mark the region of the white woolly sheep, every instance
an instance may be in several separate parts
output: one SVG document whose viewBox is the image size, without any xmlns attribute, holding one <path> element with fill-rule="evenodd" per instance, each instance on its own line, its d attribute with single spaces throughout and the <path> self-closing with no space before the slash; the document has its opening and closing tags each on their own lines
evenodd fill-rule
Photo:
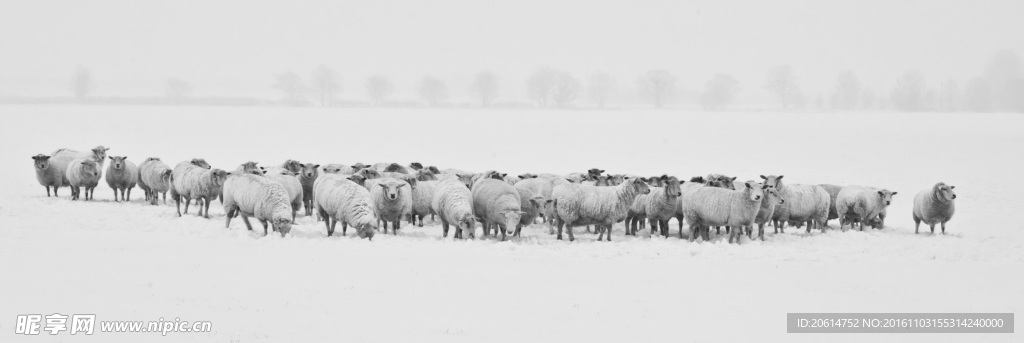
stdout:
<svg viewBox="0 0 1024 343">
<path fill-rule="evenodd" d="M 181 217 L 181 199 L 185 200 L 185 213 L 187 213 L 191 200 L 196 200 L 199 211 L 198 215 L 209 220 L 209 211 L 210 201 L 221 196 L 223 186 L 228 173 L 220 169 L 206 169 L 195 163 L 196 159 L 190 161 L 184 161 L 177 164 L 172 173 L 170 195 L 176 203 L 178 217 Z"/>
<path fill-rule="evenodd" d="M 418 181 L 434 181 L 438 180 L 437 175 L 432 171 L 428 169 L 424 168 L 425 169 L 420 169 L 416 171 L 413 175 L 415 175 Z"/>
<path fill-rule="evenodd" d="M 248 174 L 259 175 L 263 175 L 265 172 L 265 168 L 258 166 L 257 162 L 251 161 L 243 163 L 234 171 Z"/>
<path fill-rule="evenodd" d="M 397 163 L 391 163 L 379 171 L 383 173 L 385 172 L 389 172 L 405 174 L 410 174 L 410 169 Z"/>
<path fill-rule="evenodd" d="M 542 197 L 545 199 L 553 199 L 551 196 L 553 190 L 556 185 L 567 184 L 571 183 L 564 178 L 560 177 L 545 178 L 538 177 L 534 178 L 527 178 L 517 183 L 514 187 L 517 189 L 529 189 L 533 195 Z M 548 215 L 547 211 L 541 211 L 545 222 L 548 226 L 549 234 L 555 234 L 555 226 L 554 217 Z"/>
<path fill-rule="evenodd" d="M 625 221 L 625 235 L 636 235 L 637 231 L 644 230 L 646 225 L 646 205 L 647 203 L 646 198 L 649 194 L 641 194 L 636 197 L 627 211 L 627 215 Z M 652 193 L 657 189 L 649 183 L 648 184 L 651 189 Z"/>
<path fill-rule="evenodd" d="M 915 235 L 919 230 L 919 226 L 921 222 L 930 225 L 931 233 L 934 234 L 935 224 L 939 223 L 943 234 L 945 234 L 945 224 L 953 217 L 955 210 L 955 205 L 954 201 L 957 197 L 954 191 L 955 186 L 951 186 L 947 185 L 943 182 L 939 182 L 930 189 L 919 192 L 915 197 L 914 201 L 913 218 L 915 222 Z"/>
<path fill-rule="evenodd" d="M 90 158 L 81 158 L 73 160 L 69 163 L 65 172 L 65 176 L 69 183 L 72 193 L 72 200 L 76 200 L 80 199 L 81 193 L 81 188 L 85 187 L 85 200 L 93 199 L 94 190 L 100 179 L 100 173 L 97 166 L 99 164 Z"/>
<path fill-rule="evenodd" d="M 205 169 L 210 169 L 212 168 L 210 164 L 204 159 L 200 158 L 193 158 L 193 159 L 189 161 L 189 163 L 195 166 Z"/>
<path fill-rule="evenodd" d="M 669 233 L 668 221 L 676 216 L 678 203 L 681 192 L 681 184 L 685 183 L 673 176 L 663 175 L 658 178 L 664 187 L 651 188 L 651 192 L 643 197 L 644 204 L 641 206 L 645 216 L 649 221 L 652 234 L 657 230 L 666 238 Z"/>
<path fill-rule="evenodd" d="M 767 223 L 771 222 L 776 206 L 786 203 L 784 199 L 779 191 L 773 187 L 767 187 L 765 190 L 765 197 L 762 202 L 753 223 L 758 225 L 758 235 L 760 240 L 764 241 L 764 228 Z M 752 230 L 752 227 L 748 227 L 748 238 L 750 238 Z M 764 188 L 763 184 L 758 183 L 758 186 Z"/>
<path fill-rule="evenodd" d="M 101 173 L 106 159 L 106 153 L 109 149 L 102 146 L 97 146 L 97 147 L 85 152 L 81 152 L 74 150 L 62 148 L 57 150 L 50 154 L 50 159 L 49 161 L 52 166 L 64 174 L 72 161 L 81 158 L 89 159 L 97 163 L 96 166 L 97 172 Z M 63 184 L 68 185 L 69 183 L 66 177 L 62 180 Z"/>
<path fill-rule="evenodd" d="M 291 211 L 290 200 L 284 186 L 268 178 L 251 174 L 233 173 L 223 182 L 223 198 L 226 217 L 226 228 L 230 228 L 231 219 L 236 215 L 240 215 L 248 230 L 252 232 L 252 227 L 247 217 L 251 216 L 256 218 L 264 228 L 264 235 L 268 234 L 268 222 L 283 238 L 291 229 Z"/>
<path fill-rule="evenodd" d="M 302 165 L 299 175 L 299 181 L 302 186 L 303 196 L 303 200 L 302 200 L 306 216 L 310 216 L 313 215 L 313 206 L 314 192 L 313 190 L 314 184 L 319 175 L 319 164 L 307 163 Z"/>
<path fill-rule="evenodd" d="M 319 174 L 334 174 L 351 175 L 357 172 L 363 168 L 357 169 L 353 167 L 342 164 L 338 164 L 331 164 L 323 165 L 319 170 Z"/>
<path fill-rule="evenodd" d="M 266 170 L 264 175 L 269 178 L 281 184 L 286 190 L 289 196 L 291 206 L 293 210 L 292 213 L 292 223 L 295 224 L 295 218 L 300 207 L 302 207 L 304 194 L 303 191 L 303 187 L 298 178 L 293 172 L 279 167 L 273 167 Z"/>
<path fill-rule="evenodd" d="M 69 185 L 65 183 L 66 177 L 65 178 L 66 169 L 59 170 L 50 163 L 50 156 L 38 154 L 32 157 L 34 164 L 37 180 L 40 184 L 46 188 L 48 198 L 50 195 L 50 188 L 53 187 L 53 196 L 58 196 L 57 193 L 58 188 Z"/>
<path fill-rule="evenodd" d="M 544 209 L 546 204 L 551 202 L 553 200 L 543 198 L 542 196 L 536 195 L 529 189 L 516 187 L 514 188 L 518 193 L 522 204 L 520 205 L 522 214 L 519 223 L 516 227 L 514 235 L 519 237 L 522 227 L 534 224 L 536 220 Z"/>
<path fill-rule="evenodd" d="M 412 191 L 412 208 L 409 220 L 411 225 L 417 225 L 417 218 L 419 227 L 423 227 L 423 218 L 428 215 L 434 216 L 435 212 L 431 208 L 431 204 L 433 200 L 438 181 L 417 181 Z"/>
<path fill-rule="evenodd" d="M 139 174 L 139 170 L 135 164 L 127 160 L 127 156 L 110 156 L 111 162 L 106 172 L 105 177 L 106 182 L 111 189 L 113 189 L 116 203 L 118 200 L 118 192 L 120 189 L 120 198 L 125 201 L 129 201 L 132 188 L 136 186 Z"/>
<path fill-rule="evenodd" d="M 400 227 L 401 220 L 407 216 L 412 210 L 412 187 L 408 182 L 393 178 L 383 178 L 379 179 L 365 180 L 365 186 L 370 192 L 374 213 L 378 221 L 384 221 L 383 229 L 385 234 L 387 234 L 388 226 L 387 225 L 390 221 L 393 235 L 397 235 L 397 231 Z"/>
<path fill-rule="evenodd" d="M 472 194 L 468 187 L 463 183 L 456 180 L 438 181 L 430 207 L 435 212 L 441 221 L 443 230 L 443 237 L 447 237 L 449 226 L 454 224 L 456 231 L 453 238 L 465 238 L 467 233 L 469 238 L 474 238 L 475 224 L 475 215 L 473 211 L 473 199 Z"/>
<path fill-rule="evenodd" d="M 685 217 L 683 209 L 686 204 L 691 201 L 693 193 L 698 189 L 705 187 L 716 187 L 703 176 L 697 176 L 695 177 L 691 177 L 689 181 L 680 185 L 680 195 L 677 202 L 676 218 L 678 223 L 679 230 L 678 231 L 678 236 L 683 239 L 683 228 L 685 220 Z M 691 229 L 691 235 L 693 235 L 692 228 Z"/>
<path fill-rule="evenodd" d="M 567 227 L 570 241 L 574 240 L 573 226 L 580 225 L 599 225 L 599 242 L 606 233 L 609 241 L 611 240 L 611 230 L 612 224 L 625 217 L 630 206 L 639 194 L 650 194 L 650 189 L 646 182 L 641 179 L 631 179 L 616 187 L 602 187 L 573 184 L 562 184 L 554 187 L 551 197 L 557 213 L 558 239 L 562 239 L 562 230 L 563 226 Z"/>
<path fill-rule="evenodd" d="M 798 184 L 790 185 L 784 184 L 782 180 L 785 175 L 760 175 L 765 185 L 776 188 L 780 193 L 781 197 L 787 201 L 783 204 L 778 205 L 774 211 L 772 220 L 781 222 L 778 229 L 782 230 L 782 225 L 788 221 L 808 222 L 807 230 L 808 234 L 816 225 L 824 233 L 827 228 L 826 223 L 828 216 L 828 208 L 831 201 L 829 194 L 825 189 L 816 185 L 804 185 Z"/>
<path fill-rule="evenodd" d="M 483 227 L 484 236 L 488 236 L 491 228 L 495 227 L 495 236 L 500 230 L 503 242 L 509 234 L 513 234 L 514 229 L 520 222 L 522 213 L 521 208 L 521 200 L 515 188 L 502 180 L 485 178 L 476 182 L 471 190 L 474 214 L 480 220 Z"/>
<path fill-rule="evenodd" d="M 150 157 L 139 166 L 140 178 L 140 184 L 145 184 L 148 191 L 147 199 L 152 205 L 156 205 L 162 194 L 164 203 L 166 206 L 166 194 L 171 188 L 171 183 L 172 169 L 158 158 Z"/>
<path fill-rule="evenodd" d="M 839 218 L 838 213 L 835 206 L 837 197 L 839 193 L 843 187 L 838 185 L 828 184 L 819 184 L 818 186 L 822 188 L 829 193 L 830 197 L 829 209 L 829 213 L 825 224 L 827 225 L 827 220 L 830 220 Z"/>
<path fill-rule="evenodd" d="M 892 197 L 898 193 L 883 189 L 879 189 L 871 187 L 853 186 L 847 186 L 840 191 L 837 197 L 836 205 L 840 221 L 840 229 L 844 228 L 846 224 L 850 224 L 851 228 L 856 223 L 860 223 L 860 230 L 863 231 L 865 225 L 874 218 L 879 217 L 880 223 L 884 221 L 884 212 L 887 206 L 891 205 Z M 791 201 L 788 197 L 787 203 Z"/>
<path fill-rule="evenodd" d="M 318 213 L 324 220 L 328 236 L 332 236 L 339 220 L 342 224 L 342 236 L 346 236 L 348 225 L 352 225 L 360 238 L 372 239 L 377 228 L 377 220 L 374 214 L 369 191 L 344 177 L 343 175 L 325 174 L 315 179 L 313 188 L 314 198 L 314 207 Z"/>
<path fill-rule="evenodd" d="M 296 160 L 289 159 L 276 167 L 279 168 L 284 169 L 296 175 L 300 173 L 302 169 L 302 163 Z"/>
<path fill-rule="evenodd" d="M 737 228 L 730 233 L 729 243 L 735 241 L 739 245 L 743 228 L 752 225 L 762 203 L 767 185 L 760 186 L 754 182 L 746 182 L 740 190 L 731 190 L 726 188 L 712 187 L 700 187 L 693 191 L 691 201 L 686 201 L 683 209 L 685 218 L 691 229 L 690 242 L 695 241 L 698 232 L 705 241 L 709 240 L 708 230 L 712 226 L 728 226 Z"/>
</svg>

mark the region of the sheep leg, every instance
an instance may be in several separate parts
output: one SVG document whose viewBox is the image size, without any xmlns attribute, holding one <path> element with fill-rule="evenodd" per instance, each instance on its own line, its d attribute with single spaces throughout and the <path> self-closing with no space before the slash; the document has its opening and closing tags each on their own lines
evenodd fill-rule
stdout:
<svg viewBox="0 0 1024 343">
<path fill-rule="evenodd" d="M 613 223 L 607 224 L 606 223 L 606 228 L 607 232 L 606 237 L 607 241 L 610 242 L 612 241 L 612 237 L 614 221 Z"/>
<path fill-rule="evenodd" d="M 933 224 L 929 224 L 930 226 L 930 230 L 932 235 L 934 235 L 934 231 L 935 225 Z"/>
<path fill-rule="evenodd" d="M 702 235 L 705 242 L 710 241 L 709 234 L 710 226 L 703 226 L 702 229 Z"/>
<path fill-rule="evenodd" d="M 915 223 L 915 234 L 917 234 L 919 233 L 920 219 L 916 217 L 916 214 L 913 219 L 914 219 Z"/>
<path fill-rule="evenodd" d="M 574 237 L 573 226 L 570 224 L 566 224 L 567 229 L 570 243 L 571 242 L 574 241 Z"/>
<path fill-rule="evenodd" d="M 203 214 L 205 219 L 209 219 L 209 212 L 208 214 L 210 203 L 209 199 L 208 199 L 204 201 L 204 207 Z"/>
<path fill-rule="evenodd" d="M 419 215 L 418 217 L 419 220 L 418 227 L 423 227 L 423 223 L 424 215 Z"/>
<path fill-rule="evenodd" d="M 761 241 L 764 241 L 764 229 L 765 223 L 758 223 L 758 234 Z"/>
<path fill-rule="evenodd" d="M 176 203 L 177 216 L 180 217 L 181 215 L 181 209 L 180 211 L 181 203 L 181 198 L 180 196 L 176 197 L 172 195 Z"/>
<path fill-rule="evenodd" d="M 558 230 L 557 231 L 557 240 L 562 240 L 563 224 L 565 223 L 560 222 L 556 224 Z"/>
<path fill-rule="evenodd" d="M 43 186 L 45 187 L 47 192 L 47 196 L 49 197 L 51 196 L 50 187 L 50 186 L 46 185 L 48 186 Z"/>
<path fill-rule="evenodd" d="M 247 215 L 243 213 L 241 213 L 241 216 L 245 225 L 246 225 L 248 231 L 253 231 L 252 227 Z"/>
<path fill-rule="evenodd" d="M 716 228 L 716 236 L 722 235 L 721 234 L 721 227 L 719 226 L 714 227 Z M 728 231 L 727 232 L 728 234 Z"/>
<path fill-rule="evenodd" d="M 442 220 L 443 238 L 446 238 L 448 234 L 449 229 L 449 225 L 447 221 L 442 218 Z"/>
<path fill-rule="evenodd" d="M 326 231 L 327 229 L 328 237 L 329 237 L 333 235 L 333 230 L 330 225 L 329 220 L 330 219 L 326 219 L 324 220 Z M 318 209 L 318 212 L 322 217 L 327 218 L 326 213 L 327 212 L 322 209 Z"/>
<path fill-rule="evenodd" d="M 263 226 L 264 230 L 264 234 L 265 236 L 268 235 L 268 224 L 267 220 L 259 218 L 257 218 L 261 225 Z"/>
<path fill-rule="evenodd" d="M 328 236 L 332 236 L 335 231 L 336 231 L 336 227 L 338 220 L 334 219 L 329 219 L 329 218 L 325 220 L 325 224 L 329 222 L 328 229 Z M 345 225 L 343 223 L 343 231 Z M 344 232 L 342 236 L 345 236 Z"/>
<path fill-rule="evenodd" d="M 945 226 L 946 222 L 941 222 L 941 229 L 943 236 L 945 233 Z"/>
<path fill-rule="evenodd" d="M 691 243 L 695 242 L 696 237 L 698 230 L 699 232 L 699 228 L 697 225 L 691 224 L 690 227 L 690 231 L 689 240 Z"/>
<path fill-rule="evenodd" d="M 591 230 L 591 226 L 589 225 L 587 225 L 586 228 L 586 232 L 589 233 L 594 233 Z"/>
<path fill-rule="evenodd" d="M 513 234 L 514 237 L 520 237 L 521 228 L 524 226 L 522 224 L 518 224 Z"/>
<path fill-rule="evenodd" d="M 118 191 L 115 187 L 113 190 L 113 192 L 115 196 L 115 202 L 118 202 Z"/>
<path fill-rule="evenodd" d="M 497 228 L 500 230 L 502 237 L 501 241 L 505 241 L 506 239 L 506 237 L 507 227 L 498 225 L 500 226 Z M 496 234 L 497 236 L 497 233 Z"/>
<path fill-rule="evenodd" d="M 167 201 L 166 198 L 167 193 L 165 191 L 163 194 L 163 201 L 164 205 L 167 205 Z"/>
<path fill-rule="evenodd" d="M 127 198 L 124 197 L 124 194 L 122 194 L 122 196 L 125 200 L 126 201 L 130 201 L 130 199 L 132 188 L 128 188 L 127 191 Z"/>
<path fill-rule="evenodd" d="M 393 223 L 392 232 L 393 235 L 397 235 L 397 232 L 400 227 L 400 220 L 398 220 L 391 222 Z"/>
<path fill-rule="evenodd" d="M 226 223 L 225 228 L 230 228 L 230 222 L 234 213 L 235 209 L 233 208 L 227 208 L 226 211 Z"/>
</svg>

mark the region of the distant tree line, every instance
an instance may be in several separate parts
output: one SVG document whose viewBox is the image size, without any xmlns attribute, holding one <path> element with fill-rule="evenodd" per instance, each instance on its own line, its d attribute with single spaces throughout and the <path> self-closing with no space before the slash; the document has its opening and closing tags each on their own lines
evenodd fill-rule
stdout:
<svg viewBox="0 0 1024 343">
<path fill-rule="evenodd" d="M 904 111 L 963 111 L 976 112 L 1007 111 L 1024 112 L 1024 68 L 1018 55 L 1008 49 L 995 54 L 980 73 L 962 84 L 952 79 L 931 82 L 920 71 L 910 70 L 896 77 L 888 91 L 877 93 L 865 86 L 852 69 L 839 72 L 829 97 L 819 94 L 809 102 L 799 85 L 800 81 L 795 67 L 785 64 L 768 69 L 761 88 L 775 97 L 781 109 L 804 108 L 848 110 L 894 109 Z M 521 105 L 542 108 L 568 108 L 581 106 L 583 102 L 602 109 L 621 100 L 627 94 L 655 108 L 662 108 L 676 100 L 682 92 L 677 87 L 679 77 L 665 69 L 649 70 L 637 76 L 634 87 L 627 93 L 615 78 L 605 72 L 595 72 L 583 81 L 570 73 L 542 65 L 525 79 L 524 92 L 530 103 Z M 307 79 L 292 71 L 275 74 L 271 87 L 281 95 L 276 104 L 292 106 L 337 106 L 340 102 L 342 76 L 329 66 L 321 65 L 311 71 Z M 392 100 L 396 86 L 387 75 L 377 74 L 367 78 L 363 84 L 368 106 L 450 106 L 451 91 L 446 80 L 435 76 L 425 76 L 415 84 L 415 93 L 419 98 L 418 102 Z M 719 111 L 734 105 L 741 83 L 729 73 L 717 73 L 704 83 L 704 88 L 692 96 L 692 100 L 706 110 Z M 493 107 L 500 98 L 499 76 L 489 71 L 480 71 L 464 86 L 471 103 L 464 106 Z M 80 66 L 73 72 L 70 87 L 75 100 L 85 102 L 94 98 L 97 81 L 90 69 Z M 192 84 L 176 77 L 165 81 L 163 103 L 176 104 L 195 103 Z"/>
</svg>

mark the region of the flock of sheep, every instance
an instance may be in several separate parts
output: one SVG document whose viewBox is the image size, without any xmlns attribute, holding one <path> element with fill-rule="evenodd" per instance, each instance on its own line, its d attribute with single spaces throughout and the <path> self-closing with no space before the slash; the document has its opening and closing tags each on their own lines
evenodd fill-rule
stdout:
<svg viewBox="0 0 1024 343">
<path fill-rule="evenodd" d="M 534 224 L 541 217 L 551 233 L 561 239 L 565 228 L 570 241 L 574 240 L 574 226 L 593 226 L 599 240 L 611 240 L 612 225 L 625 221 L 625 235 L 638 235 L 649 222 L 651 233 L 669 236 L 669 220 L 676 217 L 682 239 L 684 219 L 690 228 L 689 241 L 700 237 L 707 242 L 712 226 L 718 235 L 724 226 L 731 242 L 739 243 L 744 234 L 751 239 L 755 224 L 763 241 L 765 225 L 770 223 L 777 233 L 787 225 L 826 231 L 828 219 L 840 219 L 840 230 L 848 226 L 883 228 L 887 209 L 897 192 L 872 187 L 792 184 L 785 183 L 782 175 L 760 175 L 761 181 L 736 182 L 737 178 L 716 174 L 694 177 L 686 181 L 667 175 L 648 177 L 618 174 L 610 175 L 599 169 L 565 175 L 527 173 L 515 177 L 493 171 L 478 173 L 413 164 L 381 163 L 372 165 L 314 164 L 289 160 L 271 168 L 248 161 L 232 171 L 213 168 L 201 158 L 178 163 L 173 169 L 158 158 L 147 158 L 139 167 L 122 156 L 111 156 L 105 179 L 118 200 L 128 200 L 136 184 L 145 192 L 146 200 L 155 205 L 170 192 L 180 217 L 182 200 L 187 214 L 192 199 L 197 203 L 199 215 L 209 218 L 209 207 L 214 199 L 220 199 L 225 209 L 227 228 L 234 217 L 241 216 L 248 230 L 253 230 L 248 217 L 256 217 L 268 235 L 268 229 L 287 235 L 300 208 L 323 221 L 330 237 L 340 221 L 344 236 L 350 224 L 360 238 L 372 238 L 378 230 L 397 234 L 402 220 L 422 226 L 425 217 L 439 217 L 445 238 L 453 226 L 455 238 L 474 237 L 478 221 L 484 235 L 519 236 L 523 226 Z M 56 197 L 59 187 L 69 186 L 74 200 L 92 199 L 110 149 L 100 146 L 85 152 L 61 148 L 48 156 L 40 154 L 33 157 L 38 182 Z M 939 223 L 943 233 L 954 212 L 954 187 L 941 182 L 915 196 L 913 213 L 916 234 L 922 221 L 930 226 L 932 234 Z"/>
</svg>

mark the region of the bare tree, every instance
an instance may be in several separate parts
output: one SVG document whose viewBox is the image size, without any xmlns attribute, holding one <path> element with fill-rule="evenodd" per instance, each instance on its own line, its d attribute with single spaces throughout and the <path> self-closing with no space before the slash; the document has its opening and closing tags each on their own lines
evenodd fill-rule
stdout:
<svg viewBox="0 0 1024 343">
<path fill-rule="evenodd" d="M 797 85 L 797 78 L 795 70 L 789 65 L 782 65 L 773 68 L 768 72 L 764 88 L 773 93 L 779 98 L 783 109 L 785 109 L 794 104 L 794 103 L 801 94 Z"/>
<path fill-rule="evenodd" d="M 839 74 L 837 81 L 835 93 L 836 94 L 835 105 L 834 107 L 841 109 L 856 109 L 861 101 L 862 84 L 852 71 L 848 70 Z"/>
<path fill-rule="evenodd" d="M 901 76 L 897 81 L 893 90 L 890 96 L 894 106 L 898 109 L 906 111 L 919 111 L 925 109 L 925 82 L 923 74 L 917 71 L 908 71 Z"/>
<path fill-rule="evenodd" d="M 377 106 L 382 106 L 389 95 L 393 92 L 393 85 L 389 78 L 383 75 L 378 74 L 370 77 L 366 82 L 365 86 L 372 103 Z"/>
<path fill-rule="evenodd" d="M 551 92 L 551 99 L 557 107 L 565 107 L 577 99 L 582 90 L 582 86 L 579 80 L 567 73 L 563 72 L 556 72 L 554 77 L 553 86 Z"/>
<path fill-rule="evenodd" d="M 677 79 L 676 76 L 665 70 L 651 70 L 639 77 L 637 81 L 639 91 L 642 97 L 648 100 L 657 108 L 662 108 L 670 96 L 675 87 Z"/>
<path fill-rule="evenodd" d="M 497 96 L 498 88 L 498 80 L 496 75 L 490 72 L 483 71 L 476 74 L 473 81 L 470 86 L 470 90 L 476 97 L 482 107 L 488 107 Z"/>
<path fill-rule="evenodd" d="M 186 81 L 176 78 L 166 80 L 164 92 L 166 97 L 174 103 L 179 103 L 191 93 L 192 89 L 191 85 Z"/>
<path fill-rule="evenodd" d="M 536 102 L 539 107 L 545 107 L 549 104 L 554 86 L 556 76 L 557 72 L 551 68 L 545 67 L 541 67 L 530 76 L 527 81 L 527 93 L 530 98 Z"/>
<path fill-rule="evenodd" d="M 600 108 L 605 108 L 611 97 L 613 97 L 616 91 L 616 86 L 614 78 L 607 74 L 602 72 L 591 75 L 588 85 L 588 91 L 590 99 Z"/>
<path fill-rule="evenodd" d="M 306 97 L 307 87 L 299 75 L 294 72 L 285 72 L 275 76 L 276 81 L 273 88 L 282 92 L 282 98 L 285 103 L 294 106 L 304 105 L 306 102 Z"/>
<path fill-rule="evenodd" d="M 702 103 L 705 109 L 714 110 L 722 110 L 732 102 L 735 95 L 739 88 L 739 84 L 734 77 L 728 74 L 721 74 L 716 75 L 705 84 L 705 89 L 701 96 Z"/>
<path fill-rule="evenodd" d="M 427 102 L 429 106 L 435 107 L 440 103 L 447 99 L 448 93 L 447 86 L 444 81 L 438 78 L 430 76 L 426 76 L 421 81 L 419 85 L 419 95 Z"/>
<path fill-rule="evenodd" d="M 80 66 L 74 73 L 70 82 L 70 86 L 75 96 L 79 99 L 84 99 L 90 95 L 95 88 L 95 82 L 91 70 Z"/>
<path fill-rule="evenodd" d="M 311 74 L 311 82 L 313 90 L 318 97 L 321 106 L 330 106 L 333 102 L 335 94 L 336 96 L 340 91 L 340 76 L 335 70 L 325 65 L 319 65 Z"/>
</svg>

